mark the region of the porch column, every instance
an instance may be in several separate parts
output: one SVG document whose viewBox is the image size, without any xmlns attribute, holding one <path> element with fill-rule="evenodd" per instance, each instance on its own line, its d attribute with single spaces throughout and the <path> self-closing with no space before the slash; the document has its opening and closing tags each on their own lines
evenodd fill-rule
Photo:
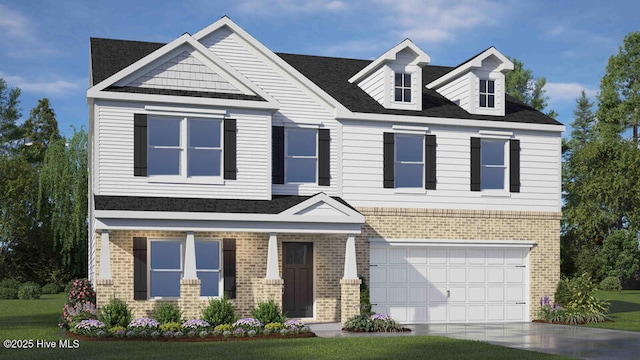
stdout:
<svg viewBox="0 0 640 360">
<path fill-rule="evenodd" d="M 195 255 L 195 239 L 194 232 L 187 232 L 185 248 L 184 272 L 183 279 L 197 279 Z"/>
<path fill-rule="evenodd" d="M 96 304 L 99 308 L 107 304 L 110 298 L 115 296 L 114 292 L 111 268 L 110 251 L 110 239 L 108 230 L 103 230 L 100 234 L 101 237 L 100 242 L 100 261 L 99 274 L 96 280 L 95 286 L 96 292 Z"/>
<path fill-rule="evenodd" d="M 267 263 L 266 276 L 264 280 L 264 286 L 260 301 L 272 300 L 282 308 L 282 297 L 283 285 L 284 283 L 279 274 L 278 258 L 277 237 L 275 233 L 270 233 L 269 237 L 267 257 Z"/>
<path fill-rule="evenodd" d="M 196 266 L 195 243 L 195 239 L 194 232 L 190 231 L 186 235 L 184 269 L 184 275 L 180 282 L 180 299 L 178 303 L 183 315 L 187 318 L 198 318 L 200 307 L 200 288 L 201 282 L 197 277 Z"/>
<path fill-rule="evenodd" d="M 346 243 L 345 252 L 344 275 L 340 282 L 341 286 L 341 321 L 343 324 L 350 318 L 356 315 L 360 314 L 360 287 L 361 281 L 358 277 L 357 272 L 357 263 L 355 247 L 355 235 L 349 234 Z"/>
<path fill-rule="evenodd" d="M 98 280 L 112 280 L 110 261 L 109 231 L 107 230 L 102 230 L 101 234 L 100 267 L 99 275 Z"/>
</svg>

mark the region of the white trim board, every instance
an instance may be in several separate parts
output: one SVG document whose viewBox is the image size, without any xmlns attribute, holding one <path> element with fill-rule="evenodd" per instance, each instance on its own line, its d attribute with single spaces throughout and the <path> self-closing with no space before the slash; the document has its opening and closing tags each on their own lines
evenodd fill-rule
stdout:
<svg viewBox="0 0 640 360">
<path fill-rule="evenodd" d="M 395 239 L 373 238 L 369 238 L 369 242 L 373 244 L 395 246 L 419 246 L 442 247 L 500 247 L 531 248 L 537 246 L 536 241 L 522 240 L 472 240 L 428 239 Z"/>
</svg>

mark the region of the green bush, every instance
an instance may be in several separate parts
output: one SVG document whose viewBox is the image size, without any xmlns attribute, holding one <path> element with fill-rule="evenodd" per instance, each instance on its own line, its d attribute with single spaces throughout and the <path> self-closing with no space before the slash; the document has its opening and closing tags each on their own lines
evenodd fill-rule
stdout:
<svg viewBox="0 0 640 360">
<path fill-rule="evenodd" d="M 167 331 L 175 332 L 182 331 L 182 327 L 180 323 L 176 322 L 167 322 L 169 323 L 162 324 L 160 328 L 163 333 Z"/>
<path fill-rule="evenodd" d="M 111 298 L 108 304 L 102 307 L 98 313 L 98 319 L 104 323 L 105 323 L 108 328 L 117 327 L 126 327 L 131 321 L 132 316 L 131 312 L 126 303 L 120 300 L 113 298 Z"/>
<path fill-rule="evenodd" d="M 272 332 L 277 332 L 283 329 L 284 327 L 283 323 L 278 322 L 274 322 L 272 323 L 268 323 L 263 327 L 266 329 Z"/>
<path fill-rule="evenodd" d="M 231 331 L 233 330 L 233 326 L 230 324 L 220 324 L 216 326 L 215 325 L 214 330 L 217 331 L 222 332 L 227 331 Z"/>
<path fill-rule="evenodd" d="M 600 288 L 603 290 L 608 291 L 620 291 L 621 289 L 621 283 L 619 278 L 614 276 L 609 276 L 604 279 L 600 284 Z"/>
<path fill-rule="evenodd" d="M 372 309 L 372 305 L 370 302 L 370 292 L 368 286 L 365 281 L 361 276 L 360 278 L 361 282 L 360 287 L 360 313 L 369 316 L 373 314 Z"/>
<path fill-rule="evenodd" d="M 562 279 L 558 282 L 555 294 L 555 302 L 559 304 L 561 306 L 566 307 L 570 301 L 571 299 L 571 294 L 566 279 Z"/>
<path fill-rule="evenodd" d="M 46 283 L 42 288 L 42 294 L 57 294 L 59 293 L 61 289 L 59 285 L 55 283 Z"/>
<path fill-rule="evenodd" d="M 13 288 L 8 288 L 0 287 L 0 299 L 3 300 L 18 299 L 18 290 L 17 290 Z"/>
<path fill-rule="evenodd" d="M 26 282 L 18 289 L 18 298 L 22 300 L 30 300 L 39 299 L 41 295 L 41 287 L 37 284 L 33 282 Z"/>
<path fill-rule="evenodd" d="M 251 312 L 252 317 L 258 320 L 263 324 L 273 323 L 278 322 L 283 323 L 286 321 L 286 317 L 282 313 L 280 308 L 273 300 L 269 300 L 265 302 L 260 302 L 256 308 L 254 308 Z"/>
<path fill-rule="evenodd" d="M 225 294 L 221 299 L 214 299 L 210 301 L 208 306 L 204 308 L 202 314 L 201 319 L 206 321 L 213 327 L 223 324 L 233 324 L 238 318 L 235 312 L 235 308 L 233 304 L 227 299 Z"/>
<path fill-rule="evenodd" d="M 345 323 L 344 327 L 346 330 L 360 332 L 374 332 L 374 324 L 372 320 L 371 322 L 370 316 L 364 314 L 360 314 L 352 317 L 348 319 Z"/>
<path fill-rule="evenodd" d="M 154 310 L 152 314 L 152 318 L 156 320 L 162 324 L 173 323 L 180 323 L 181 321 L 182 315 L 181 311 L 172 304 L 173 303 L 163 302 Z"/>
<path fill-rule="evenodd" d="M 566 307 L 570 315 L 579 314 L 582 318 L 582 322 L 601 322 L 608 319 L 607 315 L 609 311 L 609 303 L 599 300 L 594 295 L 597 288 L 591 277 L 586 273 L 578 277 L 575 277 L 566 283 L 571 296 L 571 298 Z M 571 320 L 566 322 L 573 323 Z"/>
<path fill-rule="evenodd" d="M 16 291 L 21 287 L 22 283 L 19 281 L 15 279 L 11 279 L 7 278 L 0 281 L 0 288 L 7 288 L 16 290 Z"/>
</svg>

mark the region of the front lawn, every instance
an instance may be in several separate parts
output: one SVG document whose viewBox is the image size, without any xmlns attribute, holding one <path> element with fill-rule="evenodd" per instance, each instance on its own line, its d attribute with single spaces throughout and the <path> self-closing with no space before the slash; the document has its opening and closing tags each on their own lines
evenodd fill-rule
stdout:
<svg viewBox="0 0 640 360">
<path fill-rule="evenodd" d="M 613 291 L 598 291 L 595 296 L 601 300 L 607 300 L 610 304 L 610 316 L 614 322 L 596 323 L 586 325 L 594 328 L 605 328 L 609 329 L 633 331 L 640 332 L 640 290 L 625 290 L 620 293 Z"/>
<path fill-rule="evenodd" d="M 400 336 L 401 337 L 322 338 L 315 338 L 288 340 L 283 339 L 255 341 L 196 343 L 163 343 L 144 341 L 96 342 L 90 341 L 81 341 L 78 348 L 66 349 L 57 348 L 53 349 L 10 349 L 0 348 L 0 358 L 40 359 L 45 358 L 73 359 L 78 358 L 103 359 L 145 359 L 166 358 L 168 354 L 179 354 L 179 358 L 198 359 L 224 358 L 245 359 L 280 359 L 284 358 L 301 359 L 441 359 L 565 359 L 563 357 L 496 346 L 481 342 L 450 339 L 442 337 Z M 55 341 L 58 347 L 58 339 L 64 339 L 64 335 L 56 325 L 65 301 L 65 294 L 44 295 L 38 300 L 0 300 L 0 340 L 10 340 L 23 339 L 36 341 L 41 340 Z"/>
</svg>

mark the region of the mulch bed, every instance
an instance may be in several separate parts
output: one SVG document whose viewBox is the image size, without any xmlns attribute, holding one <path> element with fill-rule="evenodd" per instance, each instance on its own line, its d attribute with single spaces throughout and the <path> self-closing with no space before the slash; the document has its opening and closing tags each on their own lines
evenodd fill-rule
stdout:
<svg viewBox="0 0 640 360">
<path fill-rule="evenodd" d="M 275 333 L 267 335 L 261 334 L 257 334 L 252 337 L 247 336 L 239 337 L 231 336 L 227 337 L 221 336 L 209 336 L 202 338 L 198 336 L 190 337 L 186 335 L 178 338 L 168 338 L 160 337 L 156 338 L 146 337 L 134 337 L 130 338 L 126 337 L 94 337 L 75 334 L 67 331 L 66 336 L 75 339 L 85 341 L 139 341 L 162 342 L 224 342 L 241 341 L 264 340 L 291 339 L 316 337 L 315 333 L 311 332 L 295 334 L 289 334 L 283 337 L 280 333 Z"/>
<path fill-rule="evenodd" d="M 585 322 L 577 324 L 572 324 L 564 322 L 552 322 L 544 320 L 532 320 L 532 322 L 537 323 L 544 323 L 558 325 L 584 325 L 588 323 L 586 322 Z M 606 320 L 602 322 L 615 322 L 612 320 Z"/>
</svg>

